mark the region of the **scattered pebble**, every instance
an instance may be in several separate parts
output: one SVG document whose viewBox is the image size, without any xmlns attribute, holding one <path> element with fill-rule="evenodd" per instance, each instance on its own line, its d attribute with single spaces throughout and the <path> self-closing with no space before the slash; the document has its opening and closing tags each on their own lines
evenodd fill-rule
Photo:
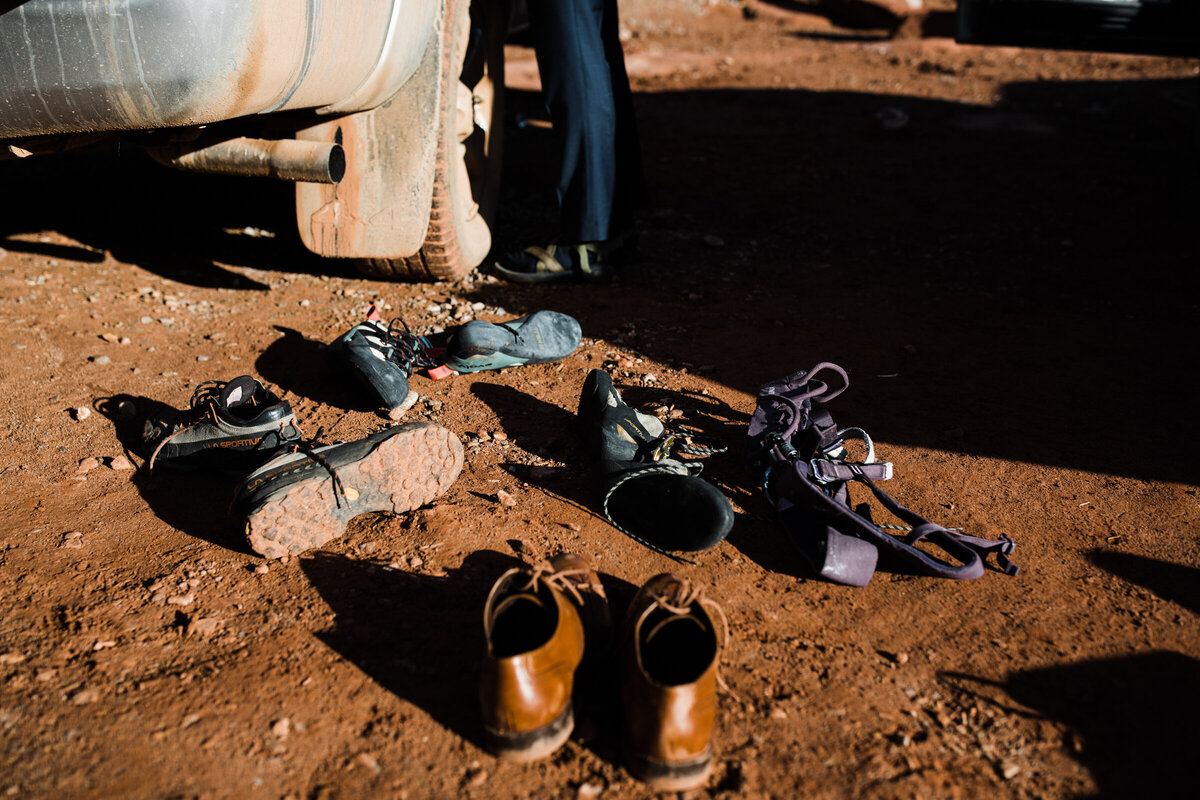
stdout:
<svg viewBox="0 0 1200 800">
<path fill-rule="evenodd" d="M 82 475 L 100 466 L 100 460 L 95 457 L 87 457 L 81 459 L 77 466 L 76 475 Z"/>
<path fill-rule="evenodd" d="M 291 722 L 289 717 L 284 717 L 272 723 L 271 730 L 273 735 L 282 740 L 287 738 L 291 731 Z"/>
<path fill-rule="evenodd" d="M 119 455 L 113 458 L 112 458 L 108 465 L 110 469 L 118 471 L 130 470 L 134 469 L 133 465 L 125 455 Z"/>
<path fill-rule="evenodd" d="M 9 665 L 14 665 L 22 663 L 26 660 L 26 656 L 22 653 L 10 652 L 0 654 L 0 664 Z"/>
<path fill-rule="evenodd" d="M 192 726 L 200 721 L 202 715 L 193 713 L 185 716 L 181 722 L 181 728 L 187 728 Z"/>
<path fill-rule="evenodd" d="M 496 494 L 496 501 L 502 505 L 509 507 L 514 507 L 517 503 L 515 498 L 511 494 L 501 488 Z"/>
<path fill-rule="evenodd" d="M 413 556 L 410 561 L 410 566 L 414 569 L 418 568 L 422 566 L 424 562 L 419 556 Z"/>
<path fill-rule="evenodd" d="M 98 640 L 93 646 L 93 651 L 98 651 L 115 647 L 117 642 L 114 640 Z"/>
<path fill-rule="evenodd" d="M 779 707 L 776 707 L 771 710 L 770 715 L 771 719 L 782 720 L 786 720 L 788 716 L 785 710 Z"/>
<path fill-rule="evenodd" d="M 72 704 L 77 705 L 84 705 L 98 702 L 100 698 L 100 691 L 95 688 L 90 688 L 79 691 L 71 699 Z"/>
<path fill-rule="evenodd" d="M 166 600 L 167 604 L 185 607 L 191 605 L 195 599 L 194 593 L 187 593 L 187 594 L 168 597 Z"/>
<path fill-rule="evenodd" d="M 201 638 L 209 638 L 218 632 L 222 626 L 222 622 L 218 618 L 212 617 L 194 618 L 188 621 L 186 631 L 186 635 L 191 636 L 197 636 Z"/>
<path fill-rule="evenodd" d="M 98 355 L 96 356 L 92 356 L 88 358 L 88 361 L 98 365 L 105 365 L 111 363 L 111 358 L 106 355 Z"/>
<path fill-rule="evenodd" d="M 253 568 L 253 572 L 256 574 L 267 574 L 269 571 L 269 566 L 266 564 L 260 564 Z"/>
<path fill-rule="evenodd" d="M 1011 763 L 1002 763 L 1001 768 L 1002 777 L 1006 780 L 1011 780 L 1017 777 L 1021 774 L 1021 769 L 1018 765 Z"/>
<path fill-rule="evenodd" d="M 577 800 L 593 800 L 601 795 L 605 788 L 603 784 L 587 782 L 580 785 L 577 790 L 576 795 Z"/>
<path fill-rule="evenodd" d="M 381 772 L 381 767 L 377 759 L 369 753 L 363 752 L 357 758 L 358 763 L 376 773 Z"/>
</svg>

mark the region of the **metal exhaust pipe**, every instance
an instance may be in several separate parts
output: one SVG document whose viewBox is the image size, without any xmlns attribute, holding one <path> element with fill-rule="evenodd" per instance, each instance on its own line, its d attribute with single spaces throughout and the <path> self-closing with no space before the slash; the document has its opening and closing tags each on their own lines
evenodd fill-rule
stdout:
<svg viewBox="0 0 1200 800">
<path fill-rule="evenodd" d="M 147 148 L 148 153 L 159 163 L 186 171 L 218 174 L 273 178 L 297 182 L 337 184 L 345 174 L 345 154 L 340 144 L 285 139 L 269 140 L 242 137 L 210 144 L 187 143 Z"/>
</svg>

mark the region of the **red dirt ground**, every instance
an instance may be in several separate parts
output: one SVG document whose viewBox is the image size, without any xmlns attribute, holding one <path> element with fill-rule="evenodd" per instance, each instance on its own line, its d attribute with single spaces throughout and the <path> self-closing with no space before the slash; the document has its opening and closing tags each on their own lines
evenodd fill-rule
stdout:
<svg viewBox="0 0 1200 800">
<path fill-rule="evenodd" d="M 0 164 L 10 202 L 0 224 L 0 431 L 7 445 L 0 526 L 0 797 L 439 797 L 638 798 L 649 794 L 622 769 L 612 716 L 583 719 L 573 740 L 549 760 L 526 766 L 500 763 L 483 751 L 475 698 L 482 604 L 491 583 L 508 565 L 570 549 L 594 560 L 618 605 L 654 573 L 681 570 L 724 606 L 732 628 L 721 671 L 734 693 L 720 699 L 716 771 L 699 798 L 1162 796 L 1190 779 L 1191 723 L 1200 711 L 1200 472 L 1196 464 L 1197 72 L 1196 61 L 965 46 L 910 30 L 904 39 L 835 27 L 786 3 L 622 2 L 653 205 L 643 224 L 641 262 L 614 285 L 523 288 L 478 276 L 461 285 L 387 285 L 304 253 L 293 227 L 289 186 L 166 172 L 131 152 Z M 435 420 L 463 438 L 468 464 L 449 494 L 416 513 L 357 517 L 341 541 L 288 561 L 265 563 L 245 549 L 226 479 L 117 470 L 124 443 L 97 403 L 108 396 L 182 407 L 198 382 L 254 373 L 288 397 L 307 431 L 348 440 L 387 423 L 329 367 L 321 348 L 377 299 L 418 329 L 553 308 L 578 317 L 586 343 L 562 363 L 413 385 L 424 396 L 410 417 Z M 853 384 L 831 410 L 840 424 L 866 427 L 897 471 L 889 489 L 910 507 L 983 536 L 1013 535 L 1022 574 L 955 583 L 880 571 L 865 589 L 815 582 L 773 526 L 738 453 L 757 384 L 824 359 L 846 366 Z M 734 444 L 705 470 L 743 512 L 728 540 L 684 568 L 639 546 L 600 519 L 571 423 L 585 373 L 606 365 L 632 403 L 675 405 L 689 422 Z M 553 223 L 544 126 L 513 127 L 498 242 L 509 246 Z M 511 48 L 512 108 L 537 117 L 531 54 Z"/>
</svg>

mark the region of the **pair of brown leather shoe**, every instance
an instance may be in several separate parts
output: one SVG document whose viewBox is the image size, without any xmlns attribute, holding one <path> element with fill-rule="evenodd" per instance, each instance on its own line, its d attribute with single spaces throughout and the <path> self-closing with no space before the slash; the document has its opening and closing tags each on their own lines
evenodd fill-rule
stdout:
<svg viewBox="0 0 1200 800">
<path fill-rule="evenodd" d="M 565 554 L 538 568 L 508 570 L 494 585 L 485 605 L 484 624 L 487 646 L 479 687 L 486 744 L 499 757 L 526 762 L 547 756 L 568 740 L 574 724 L 572 698 L 576 673 L 585 656 L 585 639 L 591 656 L 602 656 L 608 639 L 609 615 L 607 599 L 597 574 L 583 557 Z M 635 595 L 622 627 L 619 657 L 622 711 L 622 746 L 629 771 L 656 790 L 683 790 L 702 785 L 711 771 L 718 663 L 725 636 L 722 611 L 687 580 L 669 573 L 651 578 Z"/>
</svg>

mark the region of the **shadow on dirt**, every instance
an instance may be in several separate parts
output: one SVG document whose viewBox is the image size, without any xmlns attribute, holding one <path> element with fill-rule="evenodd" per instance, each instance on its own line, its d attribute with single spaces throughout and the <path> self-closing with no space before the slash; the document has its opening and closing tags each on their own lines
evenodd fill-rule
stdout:
<svg viewBox="0 0 1200 800">
<path fill-rule="evenodd" d="M 1014 673 L 1001 684 L 956 674 L 943 676 L 969 685 L 982 683 L 1000 688 L 1013 699 L 1041 715 L 1069 726 L 1079 736 L 1074 746 L 1075 756 L 1094 778 L 1099 788 L 1098 797 L 1153 797 L 1174 795 L 1191 777 L 1192 742 L 1182 733 L 1200 711 L 1200 660 L 1176 652 L 1156 651 L 1117 658 L 1062 665 Z"/>
<path fill-rule="evenodd" d="M 522 464 L 508 463 L 503 468 L 524 480 L 579 507 L 595 512 L 595 495 L 590 464 L 579 442 L 577 416 L 555 405 L 508 386 L 479 382 L 470 386 L 471 393 L 496 413 L 508 438 L 521 440 L 526 450 L 566 464 L 565 468 L 531 468 Z"/>
<path fill-rule="evenodd" d="M 482 629 L 482 609 L 492 584 L 504 571 L 522 565 L 516 558 L 494 551 L 478 551 L 467 556 L 460 567 L 438 576 L 400 571 L 337 554 L 319 552 L 301 559 L 303 572 L 336 615 L 333 628 L 315 633 L 319 639 L 386 689 L 426 712 L 439 724 L 482 749 L 483 743 L 477 700 L 478 667 L 485 645 Z M 604 702 L 614 687 L 579 685 L 576 700 L 581 710 L 573 740 L 608 761 L 616 762 L 614 703 Z M 626 606 L 636 590 L 627 582 L 602 574 L 602 581 L 616 611 Z"/>
<path fill-rule="evenodd" d="M 1195 466 L 1176 454 L 1180 421 L 1192 419 L 1190 377 L 1196 364 L 1191 327 L 1200 287 L 1193 222 L 1198 217 L 1195 78 L 1183 80 L 1044 81 L 1007 85 L 992 107 L 871 92 L 741 89 L 642 92 L 636 98 L 646 167 L 657 196 L 641 230 L 641 258 L 613 285 L 475 286 L 473 298 L 514 310 L 554 307 L 579 318 L 587 334 L 676 368 L 710 366 L 705 376 L 750 395 L 759 383 L 826 359 L 850 368 L 853 386 L 832 412 L 841 424 L 862 426 L 882 442 L 1141 478 L 1194 482 Z M 13 240 L 54 220 L 60 233 L 81 243 L 79 259 L 104 251 L 186 284 L 262 290 L 264 283 L 216 265 L 353 275 L 346 263 L 321 260 L 302 249 L 292 216 L 292 187 L 268 182 L 173 172 L 128 149 L 119 155 L 32 158 L 0 165 L 7 186 L 22 186 L 22 203 L 0 222 L 0 238 L 35 253 L 40 243 Z M 552 198 L 546 129 L 510 126 L 496 250 L 520 248 L 555 215 Z M 285 385 L 284 360 L 271 357 L 261 365 Z M 94 186 L 106 187 L 110 202 L 96 204 Z M 533 102 L 513 91 L 512 108 Z M 971 70 L 966 60 L 945 69 Z"/>
<path fill-rule="evenodd" d="M 1200 569 L 1193 567 L 1132 554 L 1102 550 L 1094 550 L 1086 553 L 1086 558 L 1095 565 L 1120 578 L 1147 589 L 1166 601 L 1175 603 L 1194 613 L 1200 613 Z"/>
<path fill-rule="evenodd" d="M 251 267 L 258 270 L 347 275 L 357 274 L 346 262 L 322 259 L 305 250 L 298 237 L 294 215 L 294 187 L 281 182 L 182 173 L 157 165 L 135 147 L 96 153 L 72 153 L 7 162 L 2 166 L 6 185 L 22 185 L 22 201 L 0 219 L 0 243 L 7 249 L 90 263 L 102 261 L 106 250 L 120 261 L 132 263 L 165 278 L 198 287 L 264 291 L 269 285 L 221 266 Z M 57 232 L 80 243 L 78 247 L 16 238 L 28 231 L 43 231 L 51 219 Z M 105 187 L 102 201 L 97 201 L 96 186 Z"/>
<path fill-rule="evenodd" d="M 640 258 L 615 284 L 539 286 L 477 285 L 478 298 L 511 309 L 556 308 L 579 318 L 586 334 L 675 368 L 709 366 L 706 376 L 752 396 L 759 383 L 831 359 L 851 369 L 852 386 L 831 411 L 840 424 L 864 426 L 878 441 L 1136 477 L 1194 482 L 1195 467 L 1177 456 L 1177 425 L 1190 417 L 1188 377 L 1196 360 L 1187 321 L 1196 315 L 1196 245 L 1189 221 L 1196 217 L 1195 80 L 1009 84 L 994 107 L 868 93 L 725 89 L 637 94 L 639 124 L 656 207 L 642 225 Z M 506 145 L 506 187 L 496 233 L 498 251 L 521 245 L 546 210 L 527 207 L 544 196 L 546 130 L 513 129 Z"/>
<path fill-rule="evenodd" d="M 155 515 L 168 525 L 186 534 L 236 552 L 251 554 L 237 520 L 230 517 L 228 511 L 237 482 L 235 477 L 202 471 L 183 472 L 160 468 L 151 473 L 141 443 L 141 434 L 146 419 L 154 414 L 175 410 L 167 404 L 141 396 L 117 395 L 96 400 L 95 409 L 112 423 L 118 439 L 129 460 L 139 466 L 131 482 Z"/>
<path fill-rule="evenodd" d="M 326 343 L 308 338 L 296 330 L 276 325 L 274 329 L 282 335 L 271 343 L 256 359 L 255 366 L 258 374 L 284 391 L 327 405 L 347 410 L 374 411 L 379 403 L 371 404 L 373 392 L 362 387 L 353 376 L 349 376 L 327 351 Z"/>
</svg>

